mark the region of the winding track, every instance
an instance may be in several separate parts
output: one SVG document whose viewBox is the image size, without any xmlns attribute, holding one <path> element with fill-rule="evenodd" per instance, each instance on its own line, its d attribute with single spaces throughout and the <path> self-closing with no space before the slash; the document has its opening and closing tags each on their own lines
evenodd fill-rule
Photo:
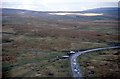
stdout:
<svg viewBox="0 0 120 79">
<path fill-rule="evenodd" d="M 80 54 L 89 53 L 95 51 L 105 50 L 110 49 L 116 49 L 120 48 L 120 46 L 115 46 L 113 47 L 109 47 L 101 48 L 89 49 L 91 50 L 81 51 L 76 53 L 72 55 L 70 59 L 71 63 L 71 68 L 73 77 L 76 79 L 83 79 L 83 78 L 78 62 L 77 64 L 77 60 L 76 60 L 78 56 L 82 55 Z"/>
</svg>

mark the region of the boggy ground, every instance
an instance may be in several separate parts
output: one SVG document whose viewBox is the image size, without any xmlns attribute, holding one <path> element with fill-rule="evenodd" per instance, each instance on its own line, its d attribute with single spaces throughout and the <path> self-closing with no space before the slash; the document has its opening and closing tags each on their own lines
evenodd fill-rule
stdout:
<svg viewBox="0 0 120 79">
<path fill-rule="evenodd" d="M 2 38 L 3 44 L 2 48 L 3 56 L 2 54 L 3 60 L 3 74 L 7 76 L 14 77 L 22 76 L 23 77 L 28 77 L 32 76 L 33 77 L 37 76 L 44 77 L 48 77 L 52 76 L 56 77 L 60 76 L 61 77 L 71 76 L 69 63 L 69 59 L 60 59 L 60 57 L 67 54 L 60 51 L 71 50 L 90 49 L 90 48 L 103 47 L 108 46 L 106 42 L 118 42 L 118 28 L 117 21 L 100 20 L 94 21 L 76 21 L 49 20 L 45 20 L 41 18 L 27 17 L 20 17 L 16 16 L 12 17 L 7 15 L 7 20 L 3 19 L 2 30 Z"/>
</svg>

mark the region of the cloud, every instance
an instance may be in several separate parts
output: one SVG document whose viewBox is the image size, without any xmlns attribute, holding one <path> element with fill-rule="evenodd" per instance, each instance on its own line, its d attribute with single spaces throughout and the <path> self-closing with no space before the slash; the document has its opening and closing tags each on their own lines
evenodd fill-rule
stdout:
<svg viewBox="0 0 120 79">
<path fill-rule="evenodd" d="M 68 11 L 72 10 L 70 11 L 77 10 L 83 10 L 95 8 L 104 7 L 109 7 L 118 6 L 118 5 L 117 1 L 120 1 L 118 0 L 98 0 L 100 1 L 96 0 L 2 0 L 2 7 L 9 8 L 24 9 L 35 10 L 44 11 L 48 10 L 46 11 L 58 11 L 58 10 L 62 11 L 60 10 L 64 11 Z"/>
<path fill-rule="evenodd" d="M 17 3 L 26 2 L 27 1 L 29 3 L 30 2 L 43 3 L 49 3 L 47 4 L 52 3 L 69 3 L 74 2 L 72 3 L 77 2 L 119 2 L 119 0 L 6 0 L 2 0 L 2 2 L 6 2 L 9 3 L 7 2 L 13 3 Z"/>
</svg>

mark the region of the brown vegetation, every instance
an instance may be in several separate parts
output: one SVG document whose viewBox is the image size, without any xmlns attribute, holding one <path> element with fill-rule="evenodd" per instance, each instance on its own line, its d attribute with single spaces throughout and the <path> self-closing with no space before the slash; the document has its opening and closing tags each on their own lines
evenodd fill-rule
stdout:
<svg viewBox="0 0 120 79">
<path fill-rule="evenodd" d="M 81 55 L 80 61 L 81 67 L 82 65 L 82 70 L 85 72 L 83 73 L 85 77 L 89 79 L 89 78 L 93 77 L 102 78 L 118 78 L 120 77 L 119 74 L 120 73 L 119 66 L 119 59 L 120 55 L 116 53 L 120 52 L 117 50 L 110 50 L 108 51 L 104 51 L 94 52 L 90 54 L 86 54 L 82 56 Z"/>
<path fill-rule="evenodd" d="M 43 77 L 61 77 L 70 76 L 69 65 L 69 60 L 55 60 L 57 55 L 61 57 L 67 53 L 58 52 L 59 51 L 68 50 L 76 50 L 94 48 L 99 47 L 103 47 L 107 46 L 107 42 L 116 42 L 119 40 L 118 37 L 119 36 L 116 29 L 118 28 L 117 25 L 116 21 L 111 21 L 113 22 L 109 23 L 110 21 L 83 21 L 76 21 L 52 20 L 45 20 L 41 18 L 28 17 L 24 17 L 18 16 L 17 15 L 13 16 L 4 15 L 4 17 L 6 16 L 10 18 L 10 20 L 7 19 L 7 21 L 3 21 L 2 32 L 3 32 L 2 36 L 3 46 L 2 51 L 3 49 L 3 74 L 7 74 L 7 76 L 18 77 L 24 76 L 25 77 L 30 77 L 30 76 L 34 77 L 38 76 Z M 93 69 L 94 67 L 89 65 L 88 69 Z M 97 72 L 104 73 L 100 71 L 99 70 L 95 72 Z M 90 71 L 90 73 L 94 73 L 94 71 Z M 50 51 L 48 52 L 43 52 L 43 50 L 46 51 Z M 104 70 L 106 68 L 105 64 L 104 66 Z M 53 51 L 57 51 L 57 52 L 51 52 Z M 98 68 L 98 69 L 102 70 L 99 68 Z"/>
</svg>

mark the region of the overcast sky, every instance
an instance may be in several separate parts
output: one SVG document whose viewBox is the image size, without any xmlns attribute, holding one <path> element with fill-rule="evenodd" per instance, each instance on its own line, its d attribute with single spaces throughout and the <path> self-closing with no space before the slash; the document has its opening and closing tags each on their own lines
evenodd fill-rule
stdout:
<svg viewBox="0 0 120 79">
<path fill-rule="evenodd" d="M 2 0 L 2 8 L 8 8 L 23 9 L 33 10 L 40 11 L 79 11 L 89 9 L 95 8 L 106 7 L 117 7 L 118 5 L 118 1 L 120 0 Z"/>
</svg>

